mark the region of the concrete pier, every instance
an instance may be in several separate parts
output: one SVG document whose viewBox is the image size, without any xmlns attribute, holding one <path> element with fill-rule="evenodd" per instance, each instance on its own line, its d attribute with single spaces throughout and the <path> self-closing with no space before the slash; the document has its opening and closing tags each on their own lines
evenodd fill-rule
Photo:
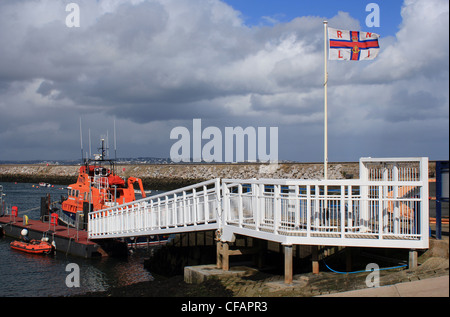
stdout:
<svg viewBox="0 0 450 317">
<path fill-rule="evenodd" d="M 56 246 L 56 250 L 68 254 L 88 258 L 99 256 L 106 256 L 107 252 L 97 243 L 87 239 L 87 232 L 83 230 L 78 230 L 58 225 L 53 225 L 39 221 L 30 219 L 25 223 L 23 218 L 8 216 L 0 217 L 0 223 L 1 229 L 4 235 L 17 239 L 21 239 L 21 231 L 26 228 L 28 232 L 28 238 L 31 240 L 41 240 L 45 236 L 49 238 L 49 242 L 53 242 Z"/>
</svg>

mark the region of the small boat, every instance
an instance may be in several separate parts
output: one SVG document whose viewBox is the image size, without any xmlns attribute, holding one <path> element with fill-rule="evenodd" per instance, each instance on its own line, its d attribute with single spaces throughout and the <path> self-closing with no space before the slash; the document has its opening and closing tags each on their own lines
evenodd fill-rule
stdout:
<svg viewBox="0 0 450 317">
<path fill-rule="evenodd" d="M 143 237 L 132 237 L 125 239 L 127 243 L 129 248 L 136 248 L 150 246 L 160 245 L 164 245 L 166 244 L 173 239 L 173 236 L 163 235 L 151 235 L 153 236 Z"/>
<path fill-rule="evenodd" d="M 11 242 L 10 247 L 13 249 L 33 254 L 47 254 L 51 252 L 52 250 L 52 246 L 49 242 L 37 240 L 32 240 L 29 242 L 19 241 L 15 241 Z"/>
</svg>

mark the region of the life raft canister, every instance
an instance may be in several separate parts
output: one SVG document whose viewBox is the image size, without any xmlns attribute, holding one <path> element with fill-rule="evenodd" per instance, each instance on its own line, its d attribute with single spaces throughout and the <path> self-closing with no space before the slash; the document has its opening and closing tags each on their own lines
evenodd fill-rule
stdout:
<svg viewBox="0 0 450 317">
<path fill-rule="evenodd" d="M 17 217 L 18 215 L 18 208 L 17 206 L 13 206 L 11 210 L 11 214 L 13 217 Z"/>
<path fill-rule="evenodd" d="M 60 216 L 56 213 L 52 213 L 51 215 L 50 222 L 51 225 L 55 225 L 56 226 L 58 222 L 58 217 Z"/>
</svg>

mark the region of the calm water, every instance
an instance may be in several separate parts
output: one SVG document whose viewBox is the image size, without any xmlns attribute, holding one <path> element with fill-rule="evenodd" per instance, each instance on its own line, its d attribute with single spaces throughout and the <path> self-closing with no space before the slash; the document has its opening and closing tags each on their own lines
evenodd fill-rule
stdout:
<svg viewBox="0 0 450 317">
<path fill-rule="evenodd" d="M 112 287 L 127 285 L 144 281 L 149 281 L 153 279 L 151 273 L 143 268 L 143 259 L 147 255 L 145 250 L 137 252 L 125 259 L 107 258 L 87 259 L 71 256 L 59 251 L 55 256 L 32 255 L 13 250 L 8 246 L 13 239 L 4 236 L 0 241 L 0 297 L 23 296 L 64 296 L 83 293 L 90 291 L 104 291 Z M 19 216 L 27 215 L 31 219 L 39 219 L 40 210 L 26 211 L 40 206 L 40 198 L 50 192 L 53 200 L 57 199 L 67 191 L 57 184 L 52 188 L 37 188 L 37 184 L 28 184 L 0 183 L 3 187 L 3 191 L 6 195 L 7 206 L 18 206 Z M 68 288 L 65 283 L 66 278 L 70 272 L 66 272 L 66 266 L 70 263 L 77 263 L 80 268 L 80 288 Z"/>
</svg>

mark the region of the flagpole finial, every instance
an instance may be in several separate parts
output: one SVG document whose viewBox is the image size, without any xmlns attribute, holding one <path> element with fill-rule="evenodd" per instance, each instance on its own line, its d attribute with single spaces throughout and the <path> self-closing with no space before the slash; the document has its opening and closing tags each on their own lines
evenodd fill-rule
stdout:
<svg viewBox="0 0 450 317">
<path fill-rule="evenodd" d="M 329 22 L 326 20 L 324 20 L 323 23 L 326 24 Z"/>
</svg>

